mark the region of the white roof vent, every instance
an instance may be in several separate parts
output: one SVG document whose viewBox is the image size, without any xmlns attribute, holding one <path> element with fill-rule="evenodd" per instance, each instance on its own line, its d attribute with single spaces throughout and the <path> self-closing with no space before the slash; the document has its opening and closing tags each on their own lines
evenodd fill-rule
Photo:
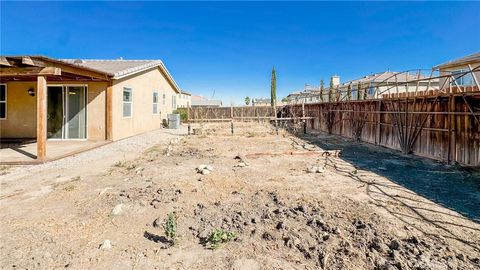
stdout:
<svg viewBox="0 0 480 270">
<path fill-rule="evenodd" d="M 81 59 L 78 59 L 74 60 L 74 63 L 77 64 L 81 64 L 85 63 L 85 60 Z"/>
</svg>

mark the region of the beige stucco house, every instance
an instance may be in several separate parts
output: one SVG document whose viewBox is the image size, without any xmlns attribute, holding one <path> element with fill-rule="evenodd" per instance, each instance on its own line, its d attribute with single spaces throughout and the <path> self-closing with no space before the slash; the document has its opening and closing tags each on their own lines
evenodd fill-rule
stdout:
<svg viewBox="0 0 480 270">
<path fill-rule="evenodd" d="M 162 127 L 162 121 L 174 109 L 177 96 L 181 91 L 161 60 L 75 60 L 65 59 L 61 60 L 40 56 L 0 56 L 0 140 L 36 138 L 37 142 L 37 159 L 45 158 L 45 140 L 117 140 Z"/>
<path fill-rule="evenodd" d="M 394 94 L 409 92 L 409 93 L 438 90 L 439 86 L 438 79 L 423 75 L 416 72 L 400 72 L 384 71 L 367 75 L 361 78 L 340 83 L 340 77 L 336 75 L 331 78 L 333 85 L 333 92 L 332 97 L 334 101 L 342 101 L 364 99 L 375 99 Z M 306 103 L 329 102 L 329 87 L 325 87 L 322 94 L 319 87 L 314 87 L 307 85 L 303 90 L 289 94 L 287 97 L 288 102 L 292 104 Z"/>
<path fill-rule="evenodd" d="M 447 62 L 433 67 L 434 70 L 439 70 L 440 74 L 440 88 L 447 91 L 452 92 L 460 92 L 479 91 L 480 69 L 480 52 L 478 52 L 473 54 L 460 58 L 453 60 Z"/>
<path fill-rule="evenodd" d="M 187 108 L 191 106 L 191 94 L 183 90 L 177 96 L 177 108 Z"/>
</svg>

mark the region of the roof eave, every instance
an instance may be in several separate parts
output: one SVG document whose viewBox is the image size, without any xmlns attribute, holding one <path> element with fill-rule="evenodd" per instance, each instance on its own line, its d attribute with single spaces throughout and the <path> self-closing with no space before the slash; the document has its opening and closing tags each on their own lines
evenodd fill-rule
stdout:
<svg viewBox="0 0 480 270">
<path fill-rule="evenodd" d="M 113 79 L 116 80 L 122 79 L 127 77 L 135 75 L 141 72 L 160 67 L 160 68 L 165 75 L 166 75 L 167 79 L 173 87 L 174 89 L 177 93 L 181 93 L 181 91 L 177 84 L 169 72 L 166 68 L 162 61 L 159 61 L 153 65 L 148 65 L 128 73 L 126 71 L 118 72 L 114 74 Z"/>
<path fill-rule="evenodd" d="M 480 59 L 472 59 L 472 60 L 456 62 L 451 62 L 438 65 L 433 67 L 432 69 L 435 70 L 460 66 L 465 66 L 471 64 L 477 63 L 480 62 Z"/>
</svg>

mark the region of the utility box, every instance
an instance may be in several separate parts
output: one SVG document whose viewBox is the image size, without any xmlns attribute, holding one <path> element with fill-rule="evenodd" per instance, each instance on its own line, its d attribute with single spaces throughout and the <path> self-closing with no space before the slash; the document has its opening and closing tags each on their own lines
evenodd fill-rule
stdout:
<svg viewBox="0 0 480 270">
<path fill-rule="evenodd" d="M 168 128 L 171 129 L 178 129 L 180 125 L 180 114 L 169 114 L 167 115 L 168 123 Z"/>
</svg>

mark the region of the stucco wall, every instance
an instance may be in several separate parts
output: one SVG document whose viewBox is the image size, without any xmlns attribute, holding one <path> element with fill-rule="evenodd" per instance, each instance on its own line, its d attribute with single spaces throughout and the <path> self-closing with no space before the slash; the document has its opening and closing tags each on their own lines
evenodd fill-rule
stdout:
<svg viewBox="0 0 480 270">
<path fill-rule="evenodd" d="M 88 131 L 87 135 L 89 140 L 102 140 L 106 139 L 106 115 L 105 111 L 106 105 L 106 100 L 105 102 L 106 95 L 105 91 L 108 85 L 109 84 L 97 82 L 95 83 L 89 83 L 88 88 L 87 121 L 87 127 Z"/>
<path fill-rule="evenodd" d="M 468 65 L 460 65 L 458 66 L 446 68 L 441 68 L 440 71 L 440 76 L 451 75 L 451 71 L 464 70 L 468 71 L 469 69 Z M 445 87 L 443 88 L 448 88 L 449 86 L 449 81 L 445 82 L 445 81 L 449 79 L 447 77 L 443 78 L 440 78 L 440 87 L 443 86 Z M 478 70 L 474 72 L 476 78 L 479 82 L 480 84 L 480 70 Z M 470 64 L 471 68 L 473 69 L 479 66 L 480 66 L 480 63 L 476 63 L 474 64 Z"/>
<path fill-rule="evenodd" d="M 185 108 L 189 106 L 191 106 L 191 95 L 182 94 L 178 94 L 177 97 L 177 108 Z"/>
<path fill-rule="evenodd" d="M 172 96 L 176 96 L 176 93 L 159 69 L 154 69 L 122 79 L 113 81 L 112 108 L 112 124 L 113 128 L 112 133 L 113 140 L 117 140 L 155 129 L 161 128 L 162 124 L 162 119 L 166 119 L 168 114 L 172 112 Z M 131 117 L 123 117 L 123 87 L 127 87 L 132 89 L 132 95 L 133 105 Z M 159 96 L 158 104 L 160 112 L 159 114 L 153 114 L 153 92 L 158 90 Z M 164 102 L 163 95 L 165 95 L 165 104 Z"/>
<path fill-rule="evenodd" d="M 28 88 L 32 88 L 36 91 L 36 81 L 30 82 L 7 82 L 7 119 L 0 121 L 0 138 L 36 138 L 36 96 L 29 96 L 27 92 Z M 108 83 L 94 82 L 87 83 L 69 82 L 61 82 L 63 84 L 88 85 L 88 91 L 87 116 L 88 119 L 87 126 L 87 138 L 91 140 L 101 140 L 105 139 L 105 90 Z M 53 84 L 58 85 L 58 82 L 47 82 L 47 85 Z"/>
<path fill-rule="evenodd" d="M 36 97 L 29 96 L 27 91 L 30 87 L 36 89 L 36 82 L 6 82 L 7 90 L 7 112 L 6 119 L 0 121 L 0 138 L 36 138 Z"/>
</svg>

